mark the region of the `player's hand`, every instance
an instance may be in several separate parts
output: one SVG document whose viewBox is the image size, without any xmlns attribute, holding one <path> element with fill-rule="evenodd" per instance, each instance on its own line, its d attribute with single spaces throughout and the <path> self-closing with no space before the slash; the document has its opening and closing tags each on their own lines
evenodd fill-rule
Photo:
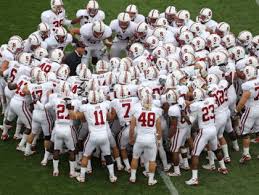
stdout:
<svg viewBox="0 0 259 195">
<path fill-rule="evenodd" d="M 135 142 L 134 138 L 130 138 L 129 143 L 129 144 L 133 146 Z"/>
</svg>

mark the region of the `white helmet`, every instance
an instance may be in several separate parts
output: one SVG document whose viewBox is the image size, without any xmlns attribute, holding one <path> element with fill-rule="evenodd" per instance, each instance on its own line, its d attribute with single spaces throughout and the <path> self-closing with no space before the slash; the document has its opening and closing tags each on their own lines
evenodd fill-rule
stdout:
<svg viewBox="0 0 259 195">
<path fill-rule="evenodd" d="M 227 34 L 229 35 L 225 35 L 222 39 L 222 45 L 227 49 L 232 48 L 232 47 L 236 46 L 236 39 L 234 35 L 232 34 Z"/>
<path fill-rule="evenodd" d="M 126 65 L 127 63 L 128 67 L 134 66 L 133 65 L 133 60 L 129 57 L 125 57 L 121 59 L 121 64 L 125 63 Z"/>
<path fill-rule="evenodd" d="M 41 84 L 46 82 L 47 81 L 47 77 L 45 72 L 43 71 L 37 71 L 35 75 L 34 74 L 35 81 L 36 83 Z"/>
<path fill-rule="evenodd" d="M 106 86 L 110 86 L 116 84 L 117 80 L 116 75 L 112 72 L 108 72 L 105 76 L 105 84 Z"/>
<path fill-rule="evenodd" d="M 31 34 L 28 38 L 28 40 L 30 44 L 32 49 L 35 49 L 41 45 L 41 43 L 37 36 L 35 34 Z"/>
<path fill-rule="evenodd" d="M 180 68 L 180 64 L 177 60 L 173 58 L 169 58 L 168 61 L 168 72 L 172 73 L 173 71 Z"/>
<path fill-rule="evenodd" d="M 114 91 L 115 89 L 115 92 L 116 98 L 121 99 L 123 99 L 129 97 L 129 90 L 127 86 L 128 85 L 116 85 Z"/>
<path fill-rule="evenodd" d="M 35 59 L 40 60 L 44 58 L 47 58 L 48 56 L 48 52 L 45 48 L 39 47 L 35 49 L 34 52 L 34 56 L 33 54 L 34 58 L 37 58 Z"/>
<path fill-rule="evenodd" d="M 128 13 L 120 13 L 117 18 L 118 19 L 120 28 L 124 30 L 127 29 L 130 23 L 131 19 Z"/>
<path fill-rule="evenodd" d="M 180 56 L 181 56 L 186 53 L 190 53 L 195 54 L 194 48 L 190 45 L 184 45 L 181 47 Z"/>
<path fill-rule="evenodd" d="M 105 29 L 105 24 L 101 21 L 95 21 L 92 25 L 92 31 L 95 38 L 101 38 L 103 36 Z"/>
<path fill-rule="evenodd" d="M 166 58 L 168 54 L 166 48 L 163 47 L 163 46 L 159 46 L 153 50 L 152 55 L 157 58 L 162 57 L 162 58 Z"/>
<path fill-rule="evenodd" d="M 50 33 L 50 29 L 48 24 L 46 23 L 40 23 L 38 26 L 38 30 L 42 39 L 44 40 L 49 37 Z"/>
<path fill-rule="evenodd" d="M 257 58 L 254 56 L 249 56 L 248 58 L 247 56 L 246 63 L 247 66 L 252 66 L 256 68 L 258 68 L 259 67 L 259 63 Z"/>
<path fill-rule="evenodd" d="M 87 87 L 88 91 L 93 90 L 98 90 L 100 85 L 100 83 L 98 79 L 97 78 L 93 78 L 89 80 Z"/>
<path fill-rule="evenodd" d="M 159 41 L 164 41 L 166 37 L 167 30 L 163 27 L 158 27 L 154 30 L 153 35 L 157 37 Z"/>
<path fill-rule="evenodd" d="M 57 78 L 55 73 L 53 72 L 48 72 L 46 76 L 47 80 L 47 81 L 56 82 Z"/>
<path fill-rule="evenodd" d="M 178 98 L 177 95 L 177 94 L 174 90 L 170 89 L 166 92 L 165 96 L 166 100 L 169 104 L 173 104 L 177 103 Z"/>
<path fill-rule="evenodd" d="M 196 88 L 193 92 L 193 97 L 195 101 L 200 101 L 204 100 L 206 96 L 204 95 L 206 95 L 204 90 L 202 89 Z"/>
<path fill-rule="evenodd" d="M 100 99 L 100 95 L 98 91 L 96 90 L 90 90 L 88 96 L 88 100 L 90 104 L 95 104 L 99 103 Z"/>
<path fill-rule="evenodd" d="M 190 27 L 190 31 L 193 33 L 194 33 L 195 36 L 200 36 L 204 31 L 205 33 L 205 26 L 198 22 L 193 23 Z"/>
<path fill-rule="evenodd" d="M 7 49 L 13 53 L 13 54 L 17 54 L 19 52 L 23 49 L 23 44 L 20 40 L 16 39 L 11 39 L 8 41 L 7 48 Z"/>
<path fill-rule="evenodd" d="M 76 75 L 79 75 L 81 71 L 82 70 L 87 68 L 89 67 L 85 64 L 80 63 L 82 64 L 78 64 L 76 68 Z"/>
<path fill-rule="evenodd" d="M 97 1 L 95 0 L 90 0 L 87 5 L 86 8 L 90 16 L 93 17 L 98 13 L 99 5 Z"/>
<path fill-rule="evenodd" d="M 111 70 L 115 71 L 119 69 L 117 68 L 119 68 L 121 59 L 117 57 L 114 57 L 110 59 Z"/>
<path fill-rule="evenodd" d="M 208 8 L 202 8 L 200 11 L 200 13 L 198 17 L 198 21 L 202 23 L 203 24 L 204 24 L 211 20 L 213 15 L 212 10 Z"/>
<path fill-rule="evenodd" d="M 166 18 L 161 18 L 157 19 L 157 20 L 155 24 L 156 27 L 162 27 L 167 28 L 168 26 L 168 22 Z"/>
<path fill-rule="evenodd" d="M 230 25 L 228 23 L 224 22 L 220 22 L 220 24 L 219 22 L 216 28 L 215 33 L 219 35 L 221 38 L 228 34 L 229 34 L 230 30 Z"/>
<path fill-rule="evenodd" d="M 54 36 L 57 42 L 62 43 L 64 43 L 65 39 L 66 41 L 67 34 L 67 30 L 63 27 L 59 27 L 55 28 L 55 34 Z"/>
<path fill-rule="evenodd" d="M 109 64 L 110 63 L 104 60 L 99 60 L 96 65 L 96 70 L 97 74 L 99 72 L 108 72 L 110 67 Z"/>
<path fill-rule="evenodd" d="M 165 58 L 158 58 L 156 62 L 156 64 L 160 71 L 161 70 L 167 70 L 168 68 L 167 69 L 168 64 L 168 60 Z"/>
<path fill-rule="evenodd" d="M 129 71 L 129 70 L 131 66 L 129 62 L 127 61 L 129 60 L 125 60 L 125 58 L 121 60 L 119 68 L 119 71 Z"/>
<path fill-rule="evenodd" d="M 193 87 L 194 88 L 203 88 L 207 85 L 206 80 L 205 80 L 201 77 L 197 77 L 197 79 L 196 77 L 192 83 Z"/>
<path fill-rule="evenodd" d="M 165 86 L 165 90 L 172 89 L 174 89 L 176 87 L 177 83 L 177 82 L 176 78 L 170 75 L 170 77 L 169 75 L 166 79 Z"/>
<path fill-rule="evenodd" d="M 31 82 L 34 82 L 32 83 L 36 82 L 36 77 L 37 73 L 41 71 L 41 68 L 39 67 L 33 67 L 30 72 Z"/>
<path fill-rule="evenodd" d="M 63 98 L 70 97 L 71 91 L 71 85 L 67 82 L 62 82 L 58 85 L 57 90 L 57 91 Z"/>
<path fill-rule="evenodd" d="M 158 10 L 156 9 L 152 9 L 148 14 L 147 21 L 149 25 L 154 26 L 157 20 L 160 16 L 160 14 Z"/>
<path fill-rule="evenodd" d="M 245 75 L 245 78 L 248 82 L 248 80 L 255 79 L 257 76 L 257 69 L 255 67 L 251 66 L 246 66 L 243 71 Z"/>
<path fill-rule="evenodd" d="M 215 74 L 208 74 L 206 79 L 208 84 L 210 85 L 211 84 L 218 84 L 219 83 L 219 79 L 217 75 Z"/>
<path fill-rule="evenodd" d="M 167 20 L 167 21 L 171 23 L 172 22 L 173 22 L 176 16 L 177 12 L 176 8 L 173 6 L 168 6 L 165 11 L 165 17 Z"/>
<path fill-rule="evenodd" d="M 151 88 L 147 87 L 141 87 L 143 86 L 139 87 L 137 93 L 140 100 L 143 99 L 144 96 L 148 95 L 152 95 L 153 92 Z"/>
<path fill-rule="evenodd" d="M 62 65 L 57 69 L 56 74 L 57 78 L 61 80 L 67 80 L 68 77 L 70 73 L 70 69 L 68 65 L 64 64 L 60 64 Z"/>
<path fill-rule="evenodd" d="M 143 55 L 144 51 L 144 48 L 142 44 L 138 43 L 133 43 L 130 47 L 129 52 L 131 57 L 134 59 L 142 55 Z"/>
<path fill-rule="evenodd" d="M 92 74 L 90 70 L 87 68 L 83 68 L 85 69 L 81 69 L 78 76 L 80 77 L 78 78 L 82 81 L 88 81 L 92 78 Z"/>
<path fill-rule="evenodd" d="M 215 34 L 212 34 L 208 36 L 207 39 L 207 46 L 212 49 L 213 49 L 220 46 L 221 42 L 221 39 L 219 35 Z"/>
<path fill-rule="evenodd" d="M 129 71 L 131 74 L 131 80 L 134 80 L 139 79 L 140 75 L 140 69 L 136 66 L 132 66 L 134 67 L 130 67 Z"/>
<path fill-rule="evenodd" d="M 186 25 L 190 18 L 190 12 L 186 10 L 180 10 L 179 12 L 178 10 L 176 24 L 178 27 Z"/>
<path fill-rule="evenodd" d="M 182 55 L 182 57 L 183 65 L 186 66 L 193 65 L 195 62 L 195 56 L 193 54 L 189 53 L 186 53 Z"/>
<path fill-rule="evenodd" d="M 244 48 L 240 46 L 236 46 L 236 47 L 231 48 L 230 52 L 232 59 L 235 59 L 233 60 L 237 61 L 244 58 L 245 56 L 245 52 Z"/>
<path fill-rule="evenodd" d="M 251 42 L 253 38 L 253 36 L 251 32 L 246 30 L 245 31 L 241 31 L 237 37 L 238 42 L 243 46 L 248 46 Z"/>
<path fill-rule="evenodd" d="M 148 80 L 153 80 L 158 78 L 159 72 L 156 67 L 152 66 L 148 68 L 146 72 L 146 75 L 145 75 Z"/>
<path fill-rule="evenodd" d="M 186 74 L 182 71 L 179 69 L 177 69 L 172 73 L 173 75 L 176 79 L 178 83 L 184 78 L 186 78 Z"/>
<path fill-rule="evenodd" d="M 148 25 L 144 22 L 140 22 L 137 27 L 136 30 L 136 36 L 139 38 L 145 37 L 147 34 L 148 29 Z"/>
<path fill-rule="evenodd" d="M 257 49 L 259 49 L 259 35 L 257 35 L 253 37 L 252 42 L 253 46 Z"/>
<path fill-rule="evenodd" d="M 137 14 L 138 14 L 138 9 L 136 5 L 132 4 L 131 4 L 127 6 L 125 12 L 129 14 L 130 17 L 133 21 L 135 19 Z"/>
<path fill-rule="evenodd" d="M 162 46 L 165 48 L 166 48 L 168 55 L 173 54 L 175 54 L 176 50 L 176 45 L 175 47 L 173 43 L 166 43 Z"/>
<path fill-rule="evenodd" d="M 51 4 L 50 2 L 51 6 L 51 8 L 53 12 L 58 13 L 62 11 L 63 9 L 63 7 L 64 5 L 62 0 L 51 0 Z"/>
<path fill-rule="evenodd" d="M 196 37 L 192 40 L 191 44 L 193 47 L 196 53 L 197 52 L 205 49 L 206 45 L 206 41 L 202 38 L 200 37 Z"/>
<path fill-rule="evenodd" d="M 21 52 L 18 56 L 18 62 L 24 65 L 28 65 L 27 66 L 31 65 L 32 61 L 32 53 L 28 53 L 24 52 L 22 54 Z"/>
<path fill-rule="evenodd" d="M 22 43 L 23 43 L 23 39 L 18 35 L 13 35 L 15 36 L 11 36 L 9 40 L 16 40 Z"/>
<path fill-rule="evenodd" d="M 150 65 L 148 61 L 149 60 L 143 59 L 141 59 L 138 63 L 137 65 L 141 72 L 143 72 L 147 70 Z"/>
<path fill-rule="evenodd" d="M 214 53 L 216 54 L 213 56 L 213 64 L 216 66 L 225 66 L 228 62 L 228 56 L 223 52 L 219 51 Z"/>
<path fill-rule="evenodd" d="M 219 88 L 220 87 L 216 84 L 209 84 L 208 86 L 208 90 L 207 91 L 208 95 L 211 95 L 209 96 L 214 95 L 210 93 L 215 93 Z"/>
<path fill-rule="evenodd" d="M 50 59 L 54 62 L 56 62 L 60 64 L 61 63 L 64 56 L 64 52 L 60 49 L 56 49 L 52 50 L 52 51 L 50 55 Z"/>
<path fill-rule="evenodd" d="M 118 79 L 118 83 L 124 85 L 129 84 L 131 81 L 131 73 L 127 71 L 121 71 L 119 74 Z"/>
<path fill-rule="evenodd" d="M 191 40 L 192 41 L 194 37 L 193 38 L 193 33 L 189 31 L 185 31 L 181 33 L 178 39 L 179 39 L 179 44 L 181 45 L 183 45 L 187 44 L 187 45 L 191 44 Z"/>
<path fill-rule="evenodd" d="M 158 47 L 159 43 L 159 41 L 157 37 L 153 35 L 150 36 L 146 39 L 145 48 L 153 50 L 154 49 L 157 47 Z"/>
</svg>

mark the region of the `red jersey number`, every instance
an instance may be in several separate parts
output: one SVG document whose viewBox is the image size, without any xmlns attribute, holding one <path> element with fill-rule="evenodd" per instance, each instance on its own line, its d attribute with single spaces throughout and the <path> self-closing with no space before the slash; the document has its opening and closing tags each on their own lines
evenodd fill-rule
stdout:
<svg viewBox="0 0 259 195">
<path fill-rule="evenodd" d="M 151 113 L 142 112 L 138 119 L 138 122 L 140 122 L 142 127 L 153 127 L 155 124 L 155 113 L 149 112 Z"/>
<path fill-rule="evenodd" d="M 64 114 L 65 110 L 65 105 L 64 104 L 61 104 L 57 105 L 57 118 L 60 119 L 69 119 L 69 115 L 64 116 L 66 115 Z"/>
<path fill-rule="evenodd" d="M 210 105 L 206 107 L 204 107 L 203 106 L 202 111 L 203 113 L 202 118 L 203 122 L 206 122 L 210 120 L 214 120 L 215 118 L 214 109 L 214 105 Z"/>
<path fill-rule="evenodd" d="M 103 125 L 105 124 L 102 110 L 98 111 L 96 111 L 94 112 L 95 120 L 95 124 L 96 126 Z"/>
<path fill-rule="evenodd" d="M 121 105 L 123 106 L 121 107 L 126 108 L 125 115 L 124 113 L 124 118 L 129 118 L 129 114 L 130 108 L 131 107 L 130 103 L 125 103 Z"/>
</svg>

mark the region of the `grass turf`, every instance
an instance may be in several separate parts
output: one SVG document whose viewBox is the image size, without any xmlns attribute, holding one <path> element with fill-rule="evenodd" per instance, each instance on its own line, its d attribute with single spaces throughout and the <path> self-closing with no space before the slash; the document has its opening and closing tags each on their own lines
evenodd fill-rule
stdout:
<svg viewBox="0 0 259 195">
<path fill-rule="evenodd" d="M 128 176 L 124 173 L 117 173 L 118 179 L 118 183 L 113 185 L 108 182 L 107 173 L 106 169 L 99 166 L 97 162 L 95 163 L 94 174 L 87 179 L 87 184 L 80 184 L 75 181 L 68 178 L 68 162 L 61 160 L 61 177 L 51 177 L 52 167 L 51 161 L 46 168 L 40 166 L 40 161 L 43 154 L 37 154 L 33 157 L 25 158 L 22 154 L 15 151 L 16 142 L 11 140 L 7 142 L 0 142 L 0 164 L 1 168 L 0 175 L 0 195 L 13 194 L 96 194 L 168 194 L 166 187 L 157 173 L 159 184 L 153 187 L 147 187 L 146 183 L 146 179 L 139 174 L 138 182 L 135 186 L 128 183 Z M 121 11 L 123 11 L 128 4 L 132 3 L 136 4 L 139 8 L 140 13 L 147 14 L 150 9 L 157 8 L 162 11 L 169 5 L 174 4 L 178 9 L 189 9 L 193 18 L 197 14 L 202 7 L 210 7 L 214 12 L 214 18 L 218 21 L 225 21 L 230 23 L 232 31 L 237 34 L 238 32 L 246 29 L 251 31 L 256 35 L 259 31 L 259 7 L 256 3 L 256 0 L 249 0 L 245 1 L 241 0 L 183 0 L 179 1 L 163 0 L 105 0 L 99 0 L 100 7 L 106 12 L 106 23 L 108 23 Z M 183 172 L 181 177 L 171 179 L 178 190 L 180 194 L 229 194 L 258 194 L 259 188 L 258 184 L 259 180 L 259 161 L 253 160 L 246 166 L 239 165 L 238 160 L 240 157 L 240 153 L 231 153 L 232 157 L 232 163 L 228 166 L 231 173 L 227 176 L 222 176 L 216 173 L 212 173 L 202 170 L 199 172 L 201 185 L 195 188 L 186 186 L 183 182 L 190 178 L 191 172 Z M 49 8 L 49 0 L 1 0 L 0 7 L 0 44 L 5 43 L 11 35 L 18 34 L 24 38 L 37 29 L 37 25 L 40 21 L 40 16 L 41 12 Z M 69 18 L 75 17 L 76 10 L 84 7 L 86 1 L 80 0 L 64 0 L 65 5 Z M 259 148 L 259 146 L 252 145 L 252 154 L 254 157 Z"/>
</svg>

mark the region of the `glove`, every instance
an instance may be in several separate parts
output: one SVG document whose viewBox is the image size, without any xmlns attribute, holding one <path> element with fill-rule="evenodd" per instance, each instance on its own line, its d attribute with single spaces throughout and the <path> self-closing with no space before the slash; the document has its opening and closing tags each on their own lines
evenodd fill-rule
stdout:
<svg viewBox="0 0 259 195">
<path fill-rule="evenodd" d="M 65 104 L 66 104 L 66 108 L 69 110 L 72 110 L 72 102 L 70 98 L 64 98 Z"/>
<path fill-rule="evenodd" d="M 186 105 L 185 102 L 184 98 L 182 97 L 181 96 L 178 100 L 178 104 L 181 110 L 181 111 L 185 110 Z"/>
</svg>

